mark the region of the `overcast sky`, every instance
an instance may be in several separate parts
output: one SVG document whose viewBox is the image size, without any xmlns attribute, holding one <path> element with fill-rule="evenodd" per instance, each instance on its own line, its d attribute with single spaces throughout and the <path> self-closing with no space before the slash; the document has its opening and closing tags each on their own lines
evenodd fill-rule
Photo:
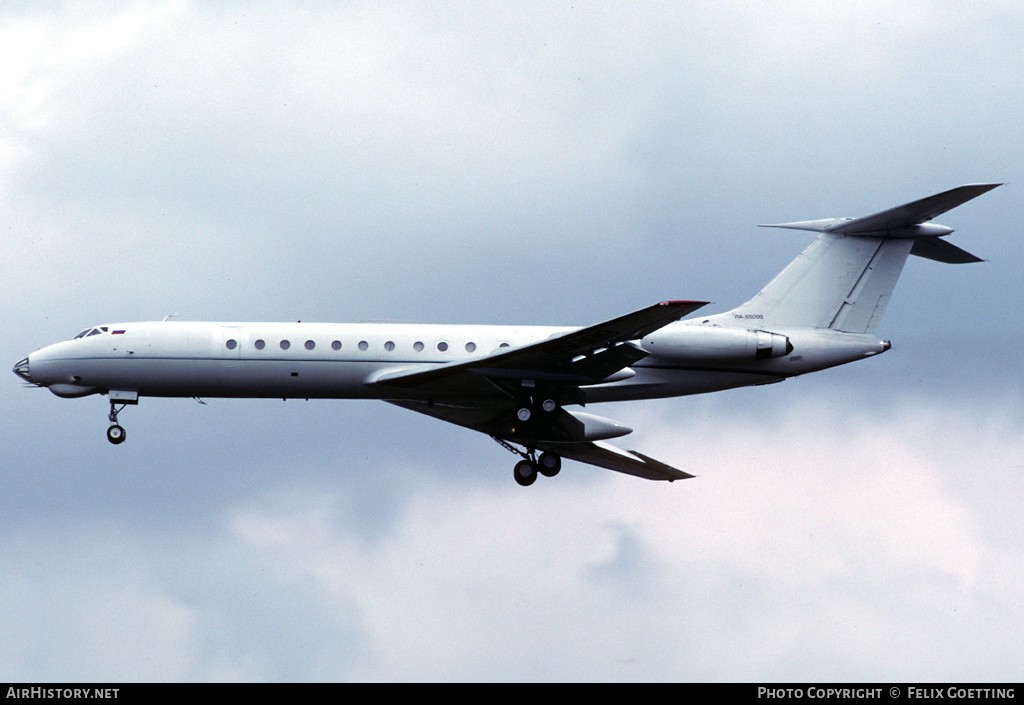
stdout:
<svg viewBox="0 0 1024 705">
<path fill-rule="evenodd" d="M 955 267 L 911 257 L 878 334 L 894 343 L 885 356 L 768 387 L 598 409 L 638 430 L 618 442 L 700 476 L 684 482 L 656 484 L 567 461 L 560 476 L 522 489 L 512 480 L 513 457 L 484 436 L 374 401 L 145 400 L 120 415 L 129 440 L 117 448 L 105 441 L 107 399 L 62 400 L 7 375 L 0 400 L 0 681 L 155 680 L 1020 680 L 1024 638 L 1024 433 L 1020 214 L 1024 205 L 1024 7 L 1014 1 L 494 3 L 446 2 L 254 3 L 6 3 L 0 17 L 0 358 L 8 364 L 96 323 L 157 319 L 347 321 L 386 318 L 438 323 L 591 324 L 667 298 L 711 300 L 710 313 L 742 304 L 808 243 L 809 233 L 758 229 L 756 224 L 866 214 L 969 182 L 1007 184 L 937 219 L 958 230 L 950 240 L 988 262 Z"/>
</svg>

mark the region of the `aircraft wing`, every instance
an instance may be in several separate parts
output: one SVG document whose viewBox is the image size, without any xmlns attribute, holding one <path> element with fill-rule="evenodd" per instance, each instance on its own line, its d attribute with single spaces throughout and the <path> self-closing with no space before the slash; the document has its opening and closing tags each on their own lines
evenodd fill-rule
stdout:
<svg viewBox="0 0 1024 705">
<path fill-rule="evenodd" d="M 541 441 L 536 444 L 537 450 L 554 452 L 561 457 L 650 480 L 671 481 L 690 478 L 694 476 L 636 451 L 623 450 L 601 441 L 561 442 Z M 500 406 L 487 403 L 473 404 L 431 403 L 420 401 L 390 401 L 389 403 L 457 425 L 490 435 L 496 439 L 501 438 L 507 409 Z"/>
<path fill-rule="evenodd" d="M 538 449 L 554 452 L 565 458 L 650 480 L 670 481 L 693 478 L 694 476 L 636 451 L 628 451 L 617 448 L 601 441 L 569 444 L 557 443 L 538 443 Z"/>
<path fill-rule="evenodd" d="M 646 356 L 644 351 L 629 343 L 665 326 L 704 306 L 707 302 L 685 301 L 665 301 L 599 324 L 567 332 L 545 340 L 456 364 L 443 364 L 427 370 L 409 372 L 401 369 L 375 378 L 375 383 L 422 393 L 435 390 L 440 394 L 454 395 L 496 389 L 488 380 L 503 380 L 528 379 L 566 385 L 594 384 Z"/>
<path fill-rule="evenodd" d="M 489 435 L 508 447 L 508 441 L 524 443 L 522 434 L 517 432 L 513 395 L 526 379 L 560 389 L 563 402 L 569 404 L 581 385 L 595 384 L 648 355 L 633 342 L 704 306 L 706 302 L 667 301 L 591 326 L 570 331 L 541 341 L 454 364 L 443 364 L 421 371 L 392 370 L 373 380 L 377 384 L 408 391 L 409 399 L 390 399 L 390 403 Z M 693 476 L 635 451 L 624 451 L 597 440 L 587 440 L 579 417 L 562 408 L 552 413 L 547 430 L 548 437 L 530 444 L 539 450 L 552 452 L 562 457 L 647 479 L 669 481 Z M 599 423 L 616 424 L 606 419 L 600 419 Z"/>
</svg>

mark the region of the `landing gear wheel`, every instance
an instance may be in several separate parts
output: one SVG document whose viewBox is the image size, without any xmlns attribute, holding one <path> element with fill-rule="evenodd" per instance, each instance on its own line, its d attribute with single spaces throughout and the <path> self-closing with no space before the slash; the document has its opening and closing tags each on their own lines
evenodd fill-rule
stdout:
<svg viewBox="0 0 1024 705">
<path fill-rule="evenodd" d="M 524 406 L 518 409 L 516 415 L 519 421 L 525 422 L 530 420 L 532 413 L 529 408 Z"/>
<path fill-rule="evenodd" d="M 126 438 L 126 432 L 120 425 L 114 424 L 107 429 L 107 437 L 109 442 L 116 445 L 124 442 Z"/>
<path fill-rule="evenodd" d="M 553 477 L 559 473 L 561 465 L 561 458 L 557 454 L 546 452 L 539 457 L 537 465 L 539 472 L 546 477 Z"/>
<path fill-rule="evenodd" d="M 515 481 L 522 486 L 527 486 L 531 485 L 536 481 L 538 472 L 537 466 L 528 460 L 522 460 L 515 465 L 514 472 Z"/>
<path fill-rule="evenodd" d="M 558 408 L 558 404 L 556 400 L 551 398 L 547 398 L 542 401 L 541 407 L 545 413 L 552 413 Z"/>
</svg>

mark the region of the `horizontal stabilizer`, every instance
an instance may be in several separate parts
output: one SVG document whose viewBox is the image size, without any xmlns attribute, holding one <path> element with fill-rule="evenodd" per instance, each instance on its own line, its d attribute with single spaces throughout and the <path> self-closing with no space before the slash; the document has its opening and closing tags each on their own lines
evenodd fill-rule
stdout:
<svg viewBox="0 0 1024 705">
<path fill-rule="evenodd" d="M 919 227 L 931 219 L 989 191 L 1002 184 L 996 183 L 966 185 L 873 214 L 857 218 L 836 218 L 767 225 L 761 226 L 851 235 L 868 235 L 898 237 L 932 237 L 950 234 L 952 229 L 936 225 Z"/>
<path fill-rule="evenodd" d="M 952 209 L 1001 185 L 999 183 L 966 185 L 959 187 L 871 215 L 846 221 L 828 231 L 846 234 L 856 234 L 908 228 L 929 221 L 935 217 Z"/>
<path fill-rule="evenodd" d="M 853 219 L 847 218 L 830 218 L 825 219 L 774 224 L 762 224 L 758 227 L 802 230 L 816 232 L 827 232 L 832 228 L 844 222 L 847 222 Z"/>
<path fill-rule="evenodd" d="M 984 260 L 940 238 L 921 238 L 914 241 L 910 254 L 948 264 L 960 264 L 980 262 Z"/>
</svg>

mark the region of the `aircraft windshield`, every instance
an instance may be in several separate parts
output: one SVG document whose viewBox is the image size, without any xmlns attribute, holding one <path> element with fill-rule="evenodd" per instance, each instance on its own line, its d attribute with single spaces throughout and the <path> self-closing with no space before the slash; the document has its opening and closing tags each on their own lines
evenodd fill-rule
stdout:
<svg viewBox="0 0 1024 705">
<path fill-rule="evenodd" d="M 84 330 L 72 338 L 77 339 L 102 334 L 100 333 L 105 333 L 109 330 L 107 326 L 100 326 L 102 327 L 91 328 Z"/>
</svg>

